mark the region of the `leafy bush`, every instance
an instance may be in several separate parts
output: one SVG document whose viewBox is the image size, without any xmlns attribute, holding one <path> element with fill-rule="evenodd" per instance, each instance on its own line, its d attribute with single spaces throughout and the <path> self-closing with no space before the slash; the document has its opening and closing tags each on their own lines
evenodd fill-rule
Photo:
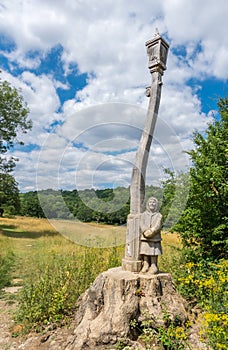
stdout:
<svg viewBox="0 0 228 350">
<path fill-rule="evenodd" d="M 179 277 L 179 289 L 184 296 L 188 298 L 197 300 L 204 311 L 203 315 L 204 319 L 201 331 L 202 338 L 207 341 L 211 345 L 213 349 L 226 349 L 228 340 L 228 298 L 227 300 L 228 292 L 228 261 L 223 259 L 216 263 L 198 263 L 198 264 L 190 262 L 182 266 L 182 277 Z"/>
</svg>

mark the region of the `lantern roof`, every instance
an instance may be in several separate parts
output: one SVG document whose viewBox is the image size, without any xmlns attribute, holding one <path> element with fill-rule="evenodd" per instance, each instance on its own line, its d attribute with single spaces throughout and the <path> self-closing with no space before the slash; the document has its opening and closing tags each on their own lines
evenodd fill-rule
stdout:
<svg viewBox="0 0 228 350">
<path fill-rule="evenodd" d="M 167 47 L 168 50 L 169 46 L 169 45 L 159 33 L 158 29 L 156 27 L 154 37 L 151 39 L 147 41 L 146 41 L 145 45 L 148 46 L 150 46 L 156 42 L 160 40 L 161 40 L 163 45 Z"/>
</svg>

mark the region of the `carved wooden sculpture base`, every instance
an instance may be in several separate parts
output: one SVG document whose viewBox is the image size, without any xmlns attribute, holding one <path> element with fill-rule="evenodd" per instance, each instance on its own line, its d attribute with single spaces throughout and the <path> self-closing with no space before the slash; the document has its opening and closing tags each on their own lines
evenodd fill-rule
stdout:
<svg viewBox="0 0 228 350">
<path fill-rule="evenodd" d="M 128 271 L 137 273 L 141 271 L 142 267 L 142 261 L 140 260 L 132 260 L 125 258 L 123 258 L 122 261 L 122 268 L 124 271 Z"/>
</svg>

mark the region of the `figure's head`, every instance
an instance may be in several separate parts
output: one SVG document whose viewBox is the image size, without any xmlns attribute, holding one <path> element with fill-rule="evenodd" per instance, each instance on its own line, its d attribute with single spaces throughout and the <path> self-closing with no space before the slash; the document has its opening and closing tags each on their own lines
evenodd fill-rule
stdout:
<svg viewBox="0 0 228 350">
<path fill-rule="evenodd" d="M 158 200 L 154 197 L 150 197 L 148 200 L 147 204 L 146 209 L 151 212 L 157 212 L 158 210 Z"/>
</svg>

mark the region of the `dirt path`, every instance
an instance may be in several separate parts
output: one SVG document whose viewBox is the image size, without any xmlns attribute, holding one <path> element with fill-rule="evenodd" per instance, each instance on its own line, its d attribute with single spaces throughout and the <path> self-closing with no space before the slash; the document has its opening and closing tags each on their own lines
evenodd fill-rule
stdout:
<svg viewBox="0 0 228 350">
<path fill-rule="evenodd" d="M 4 289 L 5 295 L 0 301 L 0 349 L 4 350 L 64 350 L 66 347 L 66 341 L 71 335 L 73 331 L 73 322 L 70 328 L 65 327 L 61 328 L 53 327 L 52 325 L 52 329 L 47 329 L 44 334 L 33 334 L 31 333 L 25 336 L 19 335 L 21 330 L 21 326 L 14 323 L 14 314 L 16 310 L 17 306 L 17 302 L 9 300 L 13 299 L 9 297 L 16 293 L 20 287 L 8 287 Z"/>
<path fill-rule="evenodd" d="M 7 300 L 1 299 L 0 300 L 0 349 L 5 350 L 9 350 L 18 349 L 18 343 L 16 339 L 12 337 L 12 331 L 14 324 L 13 318 L 13 314 L 16 308 L 16 304 L 10 304 Z"/>
</svg>

